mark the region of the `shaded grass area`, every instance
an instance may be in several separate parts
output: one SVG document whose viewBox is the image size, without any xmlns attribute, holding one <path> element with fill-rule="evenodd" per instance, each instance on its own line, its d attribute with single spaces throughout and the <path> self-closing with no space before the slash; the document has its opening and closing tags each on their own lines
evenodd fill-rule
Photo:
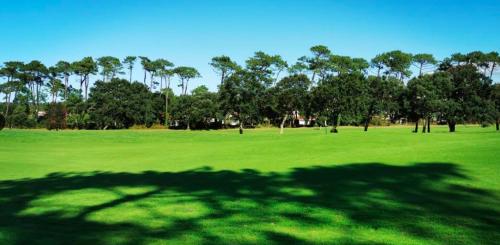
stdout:
<svg viewBox="0 0 500 245">
<path fill-rule="evenodd" d="M 0 130 L 0 244 L 274 244 L 497 244 L 500 239 L 500 134 L 489 128 L 461 126 L 455 134 L 448 133 L 446 127 L 435 127 L 431 134 L 411 134 L 411 127 L 372 128 L 367 133 L 358 128 L 341 128 L 339 134 L 329 134 L 323 129 L 286 129 L 284 135 L 279 135 L 276 129 L 246 130 L 244 136 L 233 130 L 211 131 L 73 131 L 52 132 L 37 130 Z"/>
<path fill-rule="evenodd" d="M 7 244 L 39 243 L 50 244 L 108 244 L 112 243 L 135 244 L 170 242 L 211 244 L 232 243 L 284 243 L 383 244 L 418 243 L 433 244 L 494 244 L 500 239 L 499 198 L 492 191 L 450 183 L 451 179 L 468 179 L 467 175 L 454 163 L 419 163 L 406 166 L 396 166 L 379 163 L 360 163 L 335 166 L 324 166 L 297 168 L 287 173 L 263 173 L 253 169 L 238 171 L 215 171 L 208 167 L 179 172 L 113 173 L 109 172 L 53 173 L 41 178 L 0 181 L 0 242 Z"/>
</svg>

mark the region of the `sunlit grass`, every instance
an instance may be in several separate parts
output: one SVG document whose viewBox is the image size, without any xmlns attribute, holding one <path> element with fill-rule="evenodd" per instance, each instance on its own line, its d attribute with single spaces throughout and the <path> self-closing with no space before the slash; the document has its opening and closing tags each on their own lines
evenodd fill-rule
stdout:
<svg viewBox="0 0 500 245">
<path fill-rule="evenodd" d="M 289 129 L 281 136 L 276 129 L 247 130 L 243 136 L 233 130 L 213 131 L 65 131 L 59 132 L 10 130 L 0 131 L 0 244 L 29 243 L 160 244 L 169 243 L 260 244 L 264 243 L 393 244 L 493 244 L 500 239 L 500 164 L 499 155 L 500 135 L 491 128 L 459 127 L 456 134 L 448 134 L 445 127 L 435 127 L 431 134 L 412 134 L 409 127 L 371 128 L 367 133 L 358 128 L 343 128 L 335 135 L 316 129 Z"/>
</svg>

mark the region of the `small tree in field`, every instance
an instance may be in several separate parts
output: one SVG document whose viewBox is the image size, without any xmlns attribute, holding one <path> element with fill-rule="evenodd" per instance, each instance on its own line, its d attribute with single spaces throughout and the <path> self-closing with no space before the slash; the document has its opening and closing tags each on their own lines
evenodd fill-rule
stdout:
<svg viewBox="0 0 500 245">
<path fill-rule="evenodd" d="M 109 82 L 97 81 L 90 92 L 90 96 L 88 101 L 90 109 L 89 111 L 91 120 L 96 123 L 97 127 L 103 129 L 115 129 L 128 128 L 135 124 L 142 124 L 148 127 L 153 123 L 152 103 L 151 99 L 152 95 L 146 85 L 137 82 L 129 83 L 128 80 L 113 78 Z"/>
<path fill-rule="evenodd" d="M 225 116 L 229 114 L 235 116 L 239 122 L 240 134 L 243 134 L 243 127 L 245 123 L 248 123 L 258 117 L 258 111 L 257 102 L 264 91 L 264 87 L 253 74 L 246 71 L 239 71 L 229 77 L 220 88 L 219 92 L 220 106 Z"/>
<path fill-rule="evenodd" d="M 450 132 L 455 132 L 455 127 L 457 123 L 465 122 L 472 119 L 478 120 L 487 117 L 488 112 L 483 109 L 489 104 L 484 95 L 491 85 L 491 80 L 479 72 L 475 66 L 470 64 L 465 65 L 461 65 L 447 69 L 446 72 L 450 74 L 451 78 L 451 83 L 447 86 L 443 86 L 442 91 L 446 100 L 442 100 L 442 106 L 440 109 L 440 113 L 443 118 L 447 120 Z"/>
<path fill-rule="evenodd" d="M 312 91 L 312 106 L 317 115 L 326 119 L 324 124 L 327 125 L 327 120 L 331 121 L 332 126 L 331 133 L 337 133 L 338 131 L 337 126 L 341 123 L 341 116 L 352 119 L 361 114 L 366 109 L 366 102 L 364 96 L 367 90 L 367 84 L 366 79 L 362 74 L 358 73 L 346 74 L 334 77 L 329 77 L 321 81 Z"/>
<path fill-rule="evenodd" d="M 441 111 L 445 105 L 446 97 L 443 92 L 450 90 L 451 85 L 451 77 L 446 72 L 435 72 L 437 73 L 423 75 L 412 79 L 408 82 L 407 89 L 408 103 L 412 114 L 414 115 L 416 123 L 414 132 L 418 133 L 418 123 L 420 119 L 423 119 L 422 133 L 430 133 L 430 126 L 433 115 Z"/>
<path fill-rule="evenodd" d="M 281 80 L 276 84 L 275 91 L 275 95 L 277 102 L 277 110 L 281 113 L 282 117 L 282 121 L 280 125 L 280 134 L 283 134 L 284 125 L 288 117 L 294 112 L 301 111 L 304 107 L 305 100 L 304 99 L 308 93 L 308 89 L 311 83 L 311 82 L 306 75 L 300 74 L 302 75 L 294 75 L 286 77 Z"/>
<path fill-rule="evenodd" d="M 399 108 L 398 100 L 404 89 L 404 84 L 398 79 L 394 77 L 390 76 L 378 77 L 380 76 L 370 76 L 367 80 L 367 85 L 365 105 L 364 131 L 368 131 L 368 128 L 373 116 L 375 115 L 384 113 L 389 115 L 393 112 L 398 110 Z"/>
</svg>

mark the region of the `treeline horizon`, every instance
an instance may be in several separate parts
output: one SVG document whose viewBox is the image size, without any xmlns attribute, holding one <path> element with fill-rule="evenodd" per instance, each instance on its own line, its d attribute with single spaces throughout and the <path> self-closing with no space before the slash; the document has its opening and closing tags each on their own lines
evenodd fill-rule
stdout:
<svg viewBox="0 0 500 245">
<path fill-rule="evenodd" d="M 201 76 L 195 67 L 175 66 L 171 61 L 162 58 L 153 60 L 143 56 L 128 56 L 122 59 L 110 56 L 105 56 L 95 59 L 89 56 L 77 61 L 60 61 L 49 67 L 36 60 L 27 63 L 16 61 L 6 61 L 0 68 L 0 76 L 5 80 L 0 85 L 0 93 L 4 94 L 4 100 L 0 105 L 0 127 L 62 129 L 67 128 L 90 129 L 118 129 L 141 125 L 149 127 L 157 123 L 171 128 L 198 129 L 222 128 L 236 125 L 243 134 L 243 128 L 264 125 L 280 126 L 282 134 L 284 126 L 332 126 L 331 132 L 338 132 L 337 125 L 349 125 L 364 126 L 365 132 L 375 119 L 392 123 L 415 122 L 415 132 L 419 132 L 419 123 L 423 123 L 421 132 L 430 132 L 431 125 L 437 123 L 448 124 L 450 132 L 454 132 L 456 123 L 479 123 L 484 126 L 495 124 L 499 131 L 500 111 L 500 84 L 493 84 L 493 77 L 500 64 L 499 53 L 494 51 L 487 53 L 476 51 L 465 54 L 456 53 L 438 62 L 431 53 L 412 54 L 397 50 L 382 53 L 369 60 L 334 54 L 327 46 L 318 45 L 310 48 L 310 54 L 299 58 L 296 62 L 289 64 L 279 55 L 271 55 L 260 51 L 256 52 L 241 65 L 224 55 L 215 57 L 209 63 L 220 79 L 217 91 L 212 92 L 202 85 L 190 90 L 188 81 Z M 134 68 L 141 65 L 143 72 L 143 81 L 132 81 Z M 180 94 L 173 93 L 173 86 L 179 86 Z M 78 80 L 76 86 L 70 83 L 71 78 Z M 96 80 L 92 86 L 90 82 L 92 77 Z M 414 75 L 411 68 L 417 71 Z"/>
</svg>

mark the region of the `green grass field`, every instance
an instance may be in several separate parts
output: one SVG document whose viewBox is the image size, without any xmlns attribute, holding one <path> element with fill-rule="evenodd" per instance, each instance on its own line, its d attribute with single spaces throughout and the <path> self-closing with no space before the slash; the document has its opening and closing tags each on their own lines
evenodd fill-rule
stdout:
<svg viewBox="0 0 500 245">
<path fill-rule="evenodd" d="M 326 134 L 323 129 L 286 129 L 284 135 L 279 135 L 277 129 L 246 130 L 243 136 L 233 130 L 211 131 L 167 131 L 163 130 L 87 131 L 0 130 L 0 244 L 7 244 L 211 244 L 323 243 L 328 244 L 497 244 L 500 239 L 500 134 L 492 128 L 461 126 L 451 135 L 445 127 L 434 127 L 431 134 L 412 134 L 409 127 L 370 128 L 369 132 L 363 132 L 361 128 L 341 128 L 339 134 Z"/>
</svg>

